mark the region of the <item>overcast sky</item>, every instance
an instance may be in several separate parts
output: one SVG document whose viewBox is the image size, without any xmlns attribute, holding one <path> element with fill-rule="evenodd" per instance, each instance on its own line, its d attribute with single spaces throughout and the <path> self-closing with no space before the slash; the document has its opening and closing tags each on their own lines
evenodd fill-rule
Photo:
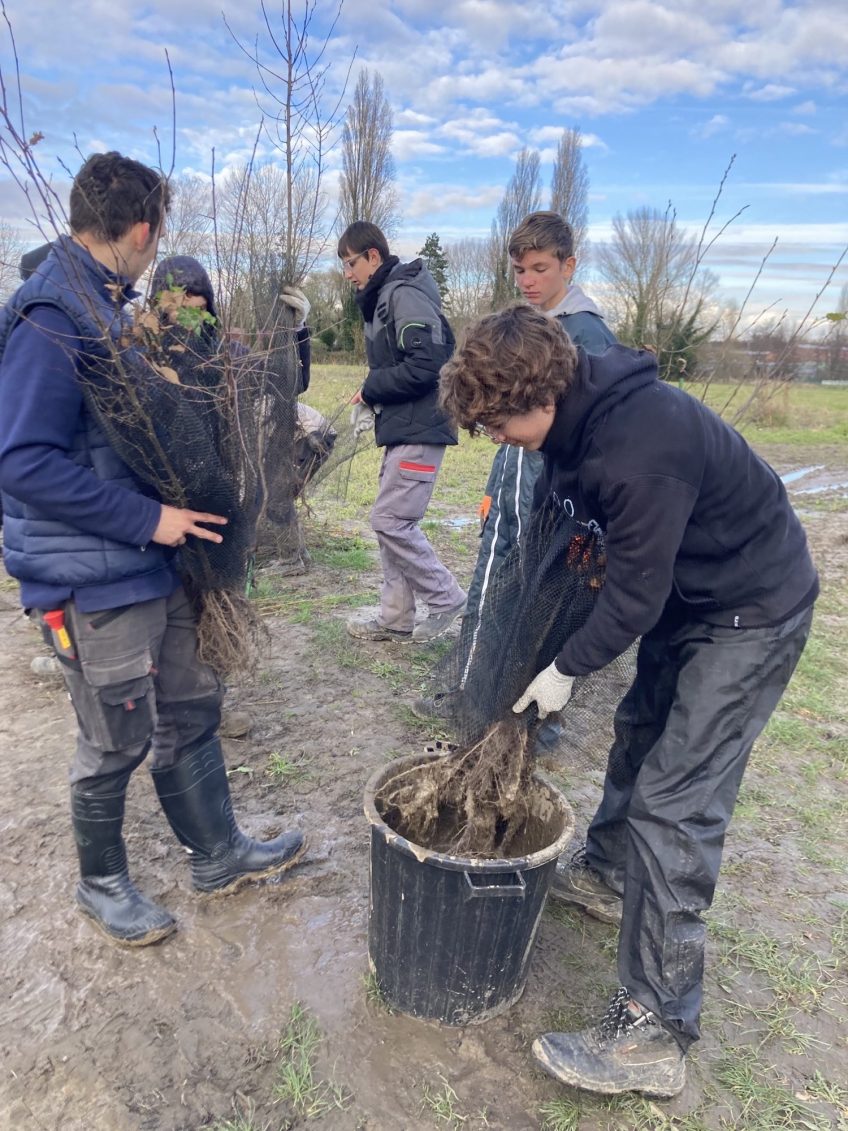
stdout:
<svg viewBox="0 0 848 1131">
<path fill-rule="evenodd" d="M 432 230 L 446 242 L 462 235 L 484 235 L 522 145 L 540 149 L 546 186 L 556 143 L 563 127 L 580 127 L 590 182 L 590 237 L 602 241 L 614 215 L 645 204 L 663 210 L 670 200 L 680 221 L 700 231 L 732 153 L 737 158 L 718 209 L 716 228 L 744 206 L 748 208 L 719 241 L 709 261 L 726 293 L 742 297 L 775 236 L 779 245 L 756 292 L 756 307 L 772 303 L 802 314 L 848 242 L 848 30 L 844 0 L 763 0 L 743 6 L 735 0 L 579 0 L 575 3 L 552 0 L 345 0 L 329 52 L 331 87 L 341 85 L 355 49 L 351 88 L 361 65 L 380 71 L 395 114 L 394 146 L 403 217 L 397 248 L 412 255 Z M 77 168 L 74 138 L 83 152 L 114 147 L 151 163 L 157 159 L 156 129 L 166 166 L 175 148 L 176 170 L 209 174 L 214 146 L 217 169 L 244 161 L 252 149 L 260 114 L 253 89 L 257 72 L 227 29 L 216 0 L 157 0 L 121 5 L 105 0 L 6 0 L 23 76 L 25 129 L 44 133 L 38 152 L 42 169 L 61 175 L 58 158 Z M 228 23 L 245 44 L 268 45 L 258 6 L 223 2 Z M 17 220 L 20 213 L 11 185 L 0 182 L 0 216 Z M 846 264 L 818 309 L 833 309 L 848 272 Z M 319 0 L 313 21 L 316 34 L 331 20 L 336 7 Z M 7 35 L 0 52 L 7 89 L 14 74 Z M 177 127 L 173 130 L 166 48 L 174 70 Z"/>
</svg>

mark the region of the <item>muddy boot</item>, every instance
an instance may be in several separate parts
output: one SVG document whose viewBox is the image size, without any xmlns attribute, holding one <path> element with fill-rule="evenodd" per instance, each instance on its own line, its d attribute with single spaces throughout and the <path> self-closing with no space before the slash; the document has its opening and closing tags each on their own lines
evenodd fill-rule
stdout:
<svg viewBox="0 0 848 1131">
<path fill-rule="evenodd" d="M 550 898 L 577 905 L 592 917 L 604 922 L 621 925 L 623 900 L 621 895 L 608 886 L 587 859 L 585 844 L 574 851 L 569 861 L 558 861 L 550 889 Z"/>
<path fill-rule="evenodd" d="M 81 878 L 75 895 L 78 905 L 110 939 L 123 946 L 144 946 L 157 942 L 171 934 L 177 927 L 174 917 L 139 892 L 129 878 L 122 832 L 126 790 L 130 775 L 129 771 L 102 778 L 87 779 L 71 786 L 72 824 L 79 858 Z"/>
<path fill-rule="evenodd" d="M 307 844 L 299 832 L 287 832 L 267 842 L 253 840 L 241 832 L 234 819 L 228 781 L 218 738 L 181 755 L 174 766 L 152 772 L 155 787 L 165 814 L 177 838 L 190 854 L 193 885 L 197 891 L 221 893 L 235 891 L 247 882 L 273 876 L 290 868 L 299 860 Z"/>
<path fill-rule="evenodd" d="M 545 1034 L 533 1043 L 532 1052 L 536 1060 L 547 1073 L 566 1085 L 606 1095 L 612 1095 L 632 1091 L 664 1099 L 677 1095 L 685 1085 L 685 1058 L 683 1050 L 671 1032 L 664 1028 L 655 1014 L 632 1001 L 627 990 L 622 987 L 613 997 L 605 1016 L 596 1026 L 578 1032 Z"/>
</svg>

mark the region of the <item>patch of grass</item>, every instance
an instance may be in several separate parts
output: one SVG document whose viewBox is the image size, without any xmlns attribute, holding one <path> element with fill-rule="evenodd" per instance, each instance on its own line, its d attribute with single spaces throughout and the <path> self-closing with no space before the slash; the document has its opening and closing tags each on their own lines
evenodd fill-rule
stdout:
<svg viewBox="0 0 848 1131">
<path fill-rule="evenodd" d="M 406 694 L 411 693 L 411 687 L 409 675 L 403 667 L 391 661 L 376 659 L 366 665 L 366 669 L 387 682 L 393 693 L 397 694 L 402 693 Z"/>
<path fill-rule="evenodd" d="M 363 975 L 362 980 L 365 991 L 366 1000 L 369 1005 L 385 1013 L 392 1014 L 393 1010 L 384 996 L 377 981 L 376 975 L 373 971 L 369 971 Z"/>
<path fill-rule="evenodd" d="M 315 1062 L 317 1050 L 322 1038 L 316 1022 L 299 1002 L 292 1006 L 287 1025 L 280 1038 L 278 1049 L 280 1056 L 274 1093 L 275 1099 L 290 1103 L 297 1115 L 307 1120 L 316 1118 L 334 1110 L 345 1110 L 351 1098 L 341 1087 L 332 1081 L 315 1079 Z"/>
<path fill-rule="evenodd" d="M 230 1119 L 218 1120 L 209 1127 L 207 1131 L 270 1131 L 272 1125 L 271 1121 L 260 1123 L 257 1120 L 255 1106 L 251 1100 L 247 1100 L 244 1111 L 239 1111 L 236 1102 L 233 1103 L 234 1111 L 234 1117 Z"/>
<path fill-rule="evenodd" d="M 316 621 L 313 625 L 313 641 L 321 647 L 334 650 L 340 647 L 352 647 L 352 638 L 348 635 L 344 623 L 335 617 Z"/>
<path fill-rule="evenodd" d="M 372 563 L 372 547 L 357 535 L 348 535 L 340 536 L 324 534 L 319 544 L 312 547 L 310 552 L 314 562 L 340 571 L 359 572 L 366 570 Z"/>
<path fill-rule="evenodd" d="M 735 1125 L 750 1131 L 779 1131 L 783 1129 L 813 1131 L 830 1131 L 832 1124 L 829 1118 L 816 1112 L 770 1078 L 768 1070 L 750 1049 L 741 1047 L 734 1050 L 733 1056 L 722 1059 L 715 1067 L 714 1074 L 719 1084 L 728 1089 L 742 1107 Z"/>
<path fill-rule="evenodd" d="M 751 1020 L 762 1025 L 762 1036 L 758 1043 L 758 1049 L 772 1042 L 778 1042 L 794 1055 L 807 1055 L 814 1051 L 816 1046 L 825 1047 L 823 1042 L 800 1030 L 795 1023 L 800 1011 L 792 1008 L 785 1003 L 777 1003 L 762 1009 L 756 1009 L 739 1005 L 735 1009 L 739 1017 L 745 1019 L 746 1028 L 744 1035 L 747 1041 L 752 1034 L 750 1028 Z M 730 1003 L 725 1003 L 726 1012 L 735 1012 Z"/>
<path fill-rule="evenodd" d="M 819 957 L 796 942 L 784 947 L 774 938 L 762 932 L 744 930 L 726 923 L 710 920 L 710 931 L 722 942 L 721 963 L 730 971 L 737 971 L 743 965 L 763 976 L 774 995 L 778 1005 L 789 1004 L 808 1009 L 818 1005 L 833 979 L 825 969 Z"/>
<path fill-rule="evenodd" d="M 840 1110 L 841 1115 L 848 1117 L 848 1088 L 828 1081 L 817 1069 L 812 1077 L 807 1081 L 806 1094 L 812 1099 L 830 1104 Z"/>
<path fill-rule="evenodd" d="M 425 1081 L 422 1086 L 422 1110 L 429 1112 L 435 1120 L 448 1126 L 453 1129 L 458 1128 L 468 1120 L 468 1116 L 460 1112 L 457 1107 L 459 1100 L 457 1094 L 443 1075 L 438 1075 L 443 1087 L 438 1090 Z"/>
<path fill-rule="evenodd" d="M 420 732 L 426 726 L 428 726 L 428 737 L 432 737 L 436 736 L 435 726 L 438 720 L 433 720 L 431 724 L 426 724 L 414 714 L 409 704 L 397 702 L 394 702 L 391 707 L 394 717 L 406 727 L 416 730 Z M 431 736 L 430 731 L 433 732 Z"/>
<path fill-rule="evenodd" d="M 562 1007 L 546 1011 L 541 1016 L 541 1028 L 546 1032 L 575 1032 L 585 1027 L 586 1023 L 584 1012 L 580 1009 L 572 1005 L 567 1005 Z"/>
<path fill-rule="evenodd" d="M 707 1124 L 702 1120 L 703 1107 L 684 1115 L 671 1114 L 649 1099 L 630 1094 L 603 1099 L 574 1091 L 573 1095 L 562 1096 L 543 1104 L 539 1110 L 540 1131 L 577 1131 L 582 1126 L 604 1131 L 707 1131 Z"/>
<path fill-rule="evenodd" d="M 293 759 L 275 750 L 268 755 L 268 767 L 266 773 L 273 778 L 290 782 L 300 781 L 310 777 L 311 760 L 301 755 Z"/>
<path fill-rule="evenodd" d="M 581 1116 L 579 1104 L 567 1098 L 560 1098 L 541 1105 L 539 1115 L 541 1122 L 540 1131 L 578 1131 Z"/>
</svg>

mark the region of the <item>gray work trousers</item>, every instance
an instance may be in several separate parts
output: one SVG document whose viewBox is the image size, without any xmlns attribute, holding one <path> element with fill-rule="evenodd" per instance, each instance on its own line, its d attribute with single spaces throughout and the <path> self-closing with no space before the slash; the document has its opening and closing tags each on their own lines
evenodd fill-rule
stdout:
<svg viewBox="0 0 848 1131">
<path fill-rule="evenodd" d="M 165 768 L 177 761 L 182 751 L 206 741 L 218 731 L 223 690 L 215 671 L 197 658 L 197 628 L 194 613 L 182 586 L 170 596 L 96 613 L 81 613 L 73 600 L 64 603 L 63 612 L 70 645 L 64 647 L 59 635 L 44 624 L 42 610 L 36 615 L 59 660 L 79 725 L 77 745 L 70 771 L 71 785 L 85 779 L 110 775 L 136 767 L 154 744 L 153 768 Z"/>
<path fill-rule="evenodd" d="M 371 525 L 377 537 L 383 572 L 379 624 L 404 633 L 414 627 L 416 596 L 425 602 L 432 613 L 439 613 L 454 609 L 464 601 L 465 594 L 451 573 L 439 559 L 419 524 L 428 506 L 445 449 L 443 445 L 404 444 L 385 448 L 380 470 L 378 493 L 371 515 Z"/>
<path fill-rule="evenodd" d="M 587 859 L 613 889 L 623 894 L 623 913 L 618 952 L 618 977 L 636 1001 L 655 1012 L 685 1050 L 699 1035 L 706 928 L 701 914 L 711 905 L 720 867 L 725 835 L 751 748 L 774 710 L 804 649 L 813 617 L 810 607 L 777 626 L 736 630 L 687 619 L 665 618 L 639 642 L 636 679 L 615 713 L 615 731 L 601 803 L 587 833 Z"/>
</svg>

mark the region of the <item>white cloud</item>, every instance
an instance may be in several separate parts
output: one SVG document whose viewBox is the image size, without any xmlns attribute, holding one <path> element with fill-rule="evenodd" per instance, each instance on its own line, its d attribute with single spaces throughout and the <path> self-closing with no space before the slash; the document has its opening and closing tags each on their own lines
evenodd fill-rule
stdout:
<svg viewBox="0 0 848 1131">
<path fill-rule="evenodd" d="M 804 136 L 816 134 L 818 130 L 804 123 L 796 122 L 783 122 L 777 127 L 780 133 L 791 136 Z"/>
<path fill-rule="evenodd" d="M 562 125 L 550 125 L 533 128 L 527 136 L 532 145 L 541 146 L 547 143 L 559 143 L 565 130 L 573 127 L 564 124 Z M 581 149 L 597 148 L 604 150 L 608 148 L 606 144 L 596 133 L 585 133 L 581 131 L 580 140 Z"/>
<path fill-rule="evenodd" d="M 774 83 L 770 83 L 762 87 L 755 89 L 746 89 L 747 97 L 754 101 L 765 102 L 777 101 L 785 98 L 795 93 L 794 88 Z"/>
<path fill-rule="evenodd" d="M 446 147 L 433 141 L 431 134 L 410 130 L 394 130 L 392 140 L 392 152 L 397 161 L 401 162 L 427 156 L 435 156 L 446 152 Z"/>
<path fill-rule="evenodd" d="M 422 126 L 428 126 L 436 123 L 438 120 L 431 115 L 420 113 L 412 109 L 406 108 L 395 114 L 394 121 L 403 125 Z"/>
<path fill-rule="evenodd" d="M 741 190 L 766 191 L 788 196 L 848 195 L 848 179 L 842 178 L 821 182 L 775 182 L 745 183 L 740 186 Z M 832 225 L 827 230 L 834 231 Z M 805 225 L 806 229 L 813 225 Z M 827 226 L 822 225 L 822 230 Z"/>
<path fill-rule="evenodd" d="M 471 211 L 482 208 L 495 206 L 503 194 L 503 186 L 495 185 L 472 190 L 456 185 L 443 185 L 433 184 L 415 191 L 404 197 L 403 204 L 403 212 L 405 217 L 416 219 L 460 209 Z"/>
<path fill-rule="evenodd" d="M 792 108 L 792 114 L 808 116 L 816 114 L 817 108 L 816 103 L 812 100 L 807 100 Z"/>
<path fill-rule="evenodd" d="M 706 123 L 692 130 L 693 136 L 706 139 L 726 130 L 730 124 L 730 120 L 727 116 L 720 114 L 712 116 Z"/>
</svg>

